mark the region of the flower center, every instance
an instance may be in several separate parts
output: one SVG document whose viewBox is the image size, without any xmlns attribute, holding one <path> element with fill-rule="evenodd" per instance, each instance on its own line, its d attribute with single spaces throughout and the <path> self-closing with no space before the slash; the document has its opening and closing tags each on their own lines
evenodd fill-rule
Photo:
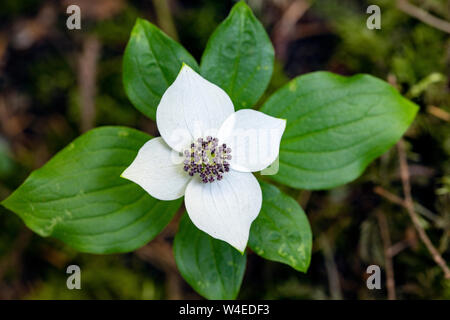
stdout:
<svg viewBox="0 0 450 320">
<path fill-rule="evenodd" d="M 230 164 L 226 161 L 231 159 L 231 149 L 224 143 L 219 146 L 219 139 L 209 136 L 205 139 L 201 138 L 191 143 L 190 148 L 184 151 L 185 158 L 184 163 L 184 169 L 190 176 L 194 176 L 194 174 L 198 174 L 203 183 L 213 182 L 216 180 L 220 181 L 223 177 L 223 173 L 230 171 Z"/>
</svg>

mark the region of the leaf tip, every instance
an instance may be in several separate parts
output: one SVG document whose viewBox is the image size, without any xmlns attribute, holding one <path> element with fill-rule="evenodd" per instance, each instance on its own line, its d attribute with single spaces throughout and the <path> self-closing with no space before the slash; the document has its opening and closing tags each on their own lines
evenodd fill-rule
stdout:
<svg viewBox="0 0 450 320">
<path fill-rule="evenodd" d="M 244 0 L 242 0 L 238 1 L 233 7 L 232 10 L 239 10 L 237 9 L 244 10 L 251 10 L 250 8 Z"/>
<path fill-rule="evenodd" d="M 137 17 L 135 23 L 135 25 L 146 24 L 146 23 L 150 25 L 152 25 L 149 21 L 143 18 L 139 17 Z"/>
<path fill-rule="evenodd" d="M 7 203 L 9 203 L 14 192 L 13 193 L 9 195 L 9 196 L 4 199 L 0 201 L 0 205 L 1 205 L 5 208 L 9 210 L 11 210 L 10 207 L 11 206 Z"/>
<path fill-rule="evenodd" d="M 133 29 L 133 30 L 139 26 L 139 25 L 145 20 L 139 17 L 137 17 L 134 24 Z"/>
</svg>

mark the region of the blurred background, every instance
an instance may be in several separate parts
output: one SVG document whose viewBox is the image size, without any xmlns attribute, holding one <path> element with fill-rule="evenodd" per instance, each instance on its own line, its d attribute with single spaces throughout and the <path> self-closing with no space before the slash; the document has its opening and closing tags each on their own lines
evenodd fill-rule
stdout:
<svg viewBox="0 0 450 320">
<path fill-rule="evenodd" d="M 199 0 L 63 0 L 2 0 L 0 4 L 0 200 L 5 198 L 24 181 L 31 171 L 39 167 L 81 133 L 99 125 L 127 125 L 156 135 L 155 124 L 138 112 L 127 99 L 121 81 L 122 55 L 136 17 L 148 19 L 186 47 L 199 61 L 208 38 L 217 25 L 226 17 L 235 1 Z M 450 261 L 450 37 L 450 0 L 315 0 L 247 0 L 256 16 L 262 21 L 275 47 L 276 65 L 269 89 L 258 105 L 262 104 L 269 94 L 294 77 L 317 70 L 328 70 L 341 74 L 369 73 L 388 81 L 407 97 L 420 105 L 420 113 L 403 139 L 408 163 L 414 208 L 421 226 L 445 261 Z M 307 274 L 301 274 L 284 265 L 264 260 L 249 251 L 247 268 L 239 298 L 262 299 L 387 299 L 450 299 L 450 284 L 419 237 L 404 206 L 398 148 L 394 147 L 370 165 L 362 177 L 347 185 L 328 191 L 311 192 L 285 189 L 305 210 L 312 226 L 314 240 L 311 266 Z M 16 215 L 0 206 L 0 299 L 195 299 L 200 298 L 178 275 L 170 246 L 176 227 L 176 219 L 150 244 L 132 253 L 102 256 L 78 253 L 53 238 L 42 238 L 28 230 Z M 381 290 L 368 290 L 366 267 L 372 264 L 380 265 L 383 271 Z M 66 29 L 66 9 L 71 3 L 81 7 L 82 30 Z M 70 263 L 81 266 L 82 290 L 68 290 L 66 268 Z M 373 3 L 381 7 L 381 30 L 370 30 L 366 27 L 367 7 Z"/>
</svg>

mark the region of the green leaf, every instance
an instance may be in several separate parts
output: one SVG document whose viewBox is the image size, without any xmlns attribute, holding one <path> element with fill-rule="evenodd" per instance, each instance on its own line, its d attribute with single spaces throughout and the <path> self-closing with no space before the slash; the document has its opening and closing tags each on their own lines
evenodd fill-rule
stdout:
<svg viewBox="0 0 450 320">
<path fill-rule="evenodd" d="M 212 35 L 209 40 L 201 61 L 201 74 L 206 78 L 226 91 L 233 101 L 236 110 L 244 108 L 251 108 L 258 100 L 264 92 L 270 80 L 273 71 L 274 51 L 269 38 L 260 22 L 256 19 L 251 10 L 244 2 L 239 2 L 234 6 L 229 15 L 219 26 Z"/>
<path fill-rule="evenodd" d="M 271 177 L 276 181 L 295 188 L 314 189 L 326 189 L 338 186 L 353 180 L 360 176 L 370 162 L 385 152 L 398 141 L 414 119 L 418 109 L 416 105 L 403 97 L 392 87 L 385 82 L 368 75 L 356 75 L 352 77 L 344 77 L 326 72 L 316 72 L 296 78 L 276 92 L 262 107 L 261 111 L 276 117 L 287 119 L 287 126 L 281 142 L 279 159 L 280 163 L 278 174 Z"/>
<path fill-rule="evenodd" d="M 126 92 L 130 100 L 137 109 L 150 118 L 156 120 L 156 109 L 163 94 L 168 87 L 172 84 L 179 72 L 183 62 L 190 66 L 195 70 L 198 70 L 198 66 L 195 60 L 181 45 L 170 38 L 158 28 L 146 20 L 141 19 L 137 19 L 124 54 L 123 63 L 123 81 Z"/>
<path fill-rule="evenodd" d="M 41 168 L 33 172 L 19 188 L 8 198 L 2 202 L 5 207 L 18 214 L 29 228 L 42 236 L 53 236 L 81 252 L 101 253 L 127 252 L 142 246 L 156 236 L 169 222 L 181 204 L 181 199 L 169 202 L 159 201 L 153 198 L 137 185 L 119 176 L 132 161 L 141 146 L 152 137 L 133 129 L 122 127 L 102 127 L 90 131 L 76 139 Z"/>
<path fill-rule="evenodd" d="M 264 182 L 260 182 L 263 195 L 263 199 L 262 208 L 256 220 L 253 222 L 250 233 L 249 246 L 255 253 L 266 259 L 287 264 L 299 271 L 306 272 L 309 266 L 311 258 L 312 242 L 312 235 L 310 226 L 307 218 L 304 212 L 297 202 L 274 186 Z"/>
<path fill-rule="evenodd" d="M 186 213 L 180 223 L 178 232 L 174 241 L 174 251 L 176 263 L 181 274 L 186 281 L 201 295 L 208 299 L 235 299 L 239 291 L 242 281 L 246 264 L 246 256 L 241 254 L 235 249 L 223 241 L 215 239 L 211 237 L 193 225 Z"/>
</svg>

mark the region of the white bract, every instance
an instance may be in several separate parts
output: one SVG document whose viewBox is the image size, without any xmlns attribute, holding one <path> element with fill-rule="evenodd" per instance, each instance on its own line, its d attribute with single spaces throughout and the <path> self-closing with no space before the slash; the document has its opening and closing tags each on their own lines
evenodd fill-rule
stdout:
<svg viewBox="0 0 450 320">
<path fill-rule="evenodd" d="M 132 164 L 123 172 L 122 176 L 138 184 L 153 197 L 162 200 L 173 200 L 185 196 L 185 205 L 191 221 L 201 230 L 216 238 L 227 242 L 240 251 L 244 251 L 247 244 L 251 224 L 259 213 L 262 203 L 262 192 L 258 182 L 251 172 L 259 171 L 267 167 L 277 159 L 281 138 L 286 126 L 286 121 L 266 115 L 258 111 L 247 109 L 235 112 L 232 101 L 222 89 L 203 78 L 188 66 L 184 64 L 176 79 L 163 95 L 157 109 L 156 120 L 161 137 L 151 139 L 141 148 Z"/>
</svg>

